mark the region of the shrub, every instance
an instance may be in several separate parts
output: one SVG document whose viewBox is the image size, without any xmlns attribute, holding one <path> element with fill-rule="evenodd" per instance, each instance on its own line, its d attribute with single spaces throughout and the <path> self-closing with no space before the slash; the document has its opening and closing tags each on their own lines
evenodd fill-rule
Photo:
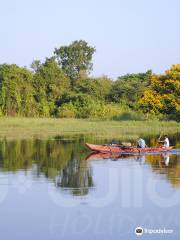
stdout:
<svg viewBox="0 0 180 240">
<path fill-rule="evenodd" d="M 72 102 L 62 104 L 58 109 L 56 116 L 58 117 L 73 118 L 73 117 L 78 118 L 90 118 L 107 119 L 111 119 L 116 116 L 118 116 L 124 111 L 128 108 L 127 107 L 119 105 L 120 104 L 105 104 L 104 102 L 96 100 L 87 95 L 76 96 Z"/>
<path fill-rule="evenodd" d="M 146 117 L 143 113 L 139 112 L 137 112 L 129 110 L 130 111 L 124 111 L 118 115 L 117 115 L 112 118 L 115 120 L 123 121 L 130 120 L 140 121 L 138 120 L 145 120 L 146 118 Z"/>
<path fill-rule="evenodd" d="M 66 103 L 62 105 L 62 106 L 58 108 L 56 116 L 62 118 L 75 118 L 77 113 L 77 111 L 74 105 L 70 102 L 71 103 Z"/>
</svg>

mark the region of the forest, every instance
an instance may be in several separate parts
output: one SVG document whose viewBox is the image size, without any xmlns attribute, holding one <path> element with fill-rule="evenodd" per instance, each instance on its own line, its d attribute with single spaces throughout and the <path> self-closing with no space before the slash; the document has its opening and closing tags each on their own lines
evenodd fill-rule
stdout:
<svg viewBox="0 0 180 240">
<path fill-rule="evenodd" d="M 89 77 L 93 66 L 92 60 L 93 56 L 96 51 L 95 47 L 91 46 L 84 40 L 73 41 L 69 46 L 61 46 L 55 49 L 51 57 L 47 58 L 42 62 L 38 60 L 34 60 L 30 67 L 22 67 L 15 64 L 7 64 L 5 63 L 0 65 L 0 116 L 25 117 L 42 117 L 65 118 L 88 118 L 103 119 L 126 120 L 144 120 L 148 119 L 171 120 L 179 121 L 180 117 L 180 64 L 173 65 L 164 73 L 158 75 L 149 70 L 143 73 L 134 73 L 121 76 L 114 80 L 106 76 L 96 77 Z"/>
</svg>

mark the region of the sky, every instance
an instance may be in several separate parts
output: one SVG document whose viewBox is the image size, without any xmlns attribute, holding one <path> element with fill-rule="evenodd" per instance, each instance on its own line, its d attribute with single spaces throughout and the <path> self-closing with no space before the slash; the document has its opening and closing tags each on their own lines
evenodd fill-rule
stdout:
<svg viewBox="0 0 180 240">
<path fill-rule="evenodd" d="M 63 45 L 69 45 L 72 41 L 81 39 L 86 41 L 91 45 L 96 47 L 96 52 L 93 58 L 93 67 L 92 76 L 97 76 L 106 75 L 113 78 L 129 73 L 133 73 L 144 72 L 150 69 L 155 73 L 162 73 L 173 64 L 180 63 L 180 13 L 179 15 L 180 4 L 180 0 L 77 0 L 0 0 L 1 11 L 0 14 L 0 64 L 5 63 L 15 63 L 21 66 L 30 66 L 33 60 L 38 59 L 43 60 L 47 57 L 52 56 L 55 47 L 57 48 Z"/>
</svg>

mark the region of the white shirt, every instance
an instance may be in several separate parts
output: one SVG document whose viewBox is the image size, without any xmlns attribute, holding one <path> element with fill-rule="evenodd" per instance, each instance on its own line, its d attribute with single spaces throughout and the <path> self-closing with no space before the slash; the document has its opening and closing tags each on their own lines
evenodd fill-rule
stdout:
<svg viewBox="0 0 180 240">
<path fill-rule="evenodd" d="M 170 143 L 169 145 L 169 139 L 166 137 L 164 141 L 164 147 L 169 147 Z"/>
<path fill-rule="evenodd" d="M 145 139 L 142 139 L 140 138 L 137 143 L 138 143 L 139 147 L 144 148 L 145 148 L 146 144 L 144 140 Z"/>
</svg>

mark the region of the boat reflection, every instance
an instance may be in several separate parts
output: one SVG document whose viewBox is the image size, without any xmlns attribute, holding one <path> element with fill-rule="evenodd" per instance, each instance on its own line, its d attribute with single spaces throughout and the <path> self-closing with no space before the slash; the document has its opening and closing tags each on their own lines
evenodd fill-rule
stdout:
<svg viewBox="0 0 180 240">
<path fill-rule="evenodd" d="M 96 160 L 100 160 L 105 159 L 103 160 L 107 159 L 116 160 L 123 158 L 128 158 L 133 155 L 128 154 L 124 154 L 112 153 L 92 153 L 86 157 L 86 160 L 94 160 L 92 161 Z"/>
<path fill-rule="evenodd" d="M 92 153 L 86 157 L 86 160 L 90 161 L 89 160 L 93 161 L 107 159 L 114 161 L 117 161 L 123 159 L 132 159 L 137 161 L 141 164 L 145 163 L 145 154 L 135 154 L 137 155 L 131 154 L 125 154 L 109 153 Z"/>
<path fill-rule="evenodd" d="M 102 153 L 98 152 L 100 153 L 92 153 L 86 157 L 86 160 L 90 161 L 103 160 L 110 160 L 115 161 L 123 159 L 132 159 L 140 163 L 141 164 L 145 164 L 146 162 L 146 158 L 148 161 L 149 157 L 149 156 L 153 156 L 151 154 L 147 155 L 149 154 L 126 154 L 108 153 Z M 170 156 L 173 155 L 169 152 L 164 152 L 160 154 L 153 155 L 155 159 L 159 159 L 159 163 L 161 167 L 165 167 L 164 166 L 168 167 L 170 160 Z"/>
</svg>

